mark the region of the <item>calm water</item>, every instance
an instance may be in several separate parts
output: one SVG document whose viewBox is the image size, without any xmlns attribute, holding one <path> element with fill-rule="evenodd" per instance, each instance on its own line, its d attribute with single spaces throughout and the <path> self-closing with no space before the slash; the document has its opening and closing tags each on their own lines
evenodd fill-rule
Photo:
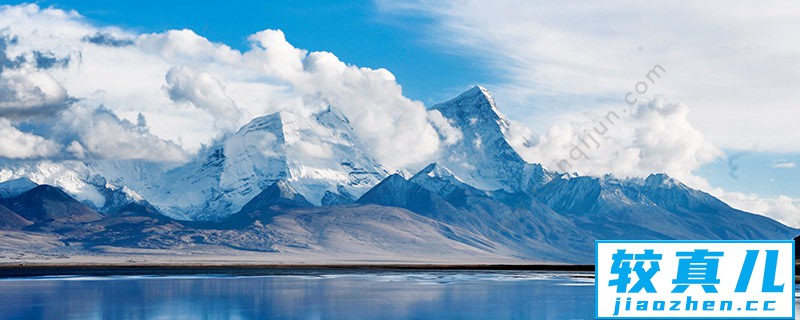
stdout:
<svg viewBox="0 0 800 320">
<path fill-rule="evenodd" d="M 592 319 L 594 315 L 593 279 L 576 278 L 565 274 L 550 274 L 529 272 L 384 272 L 322 274 L 308 272 L 292 275 L 245 277 L 216 276 L 170 277 L 148 276 L 124 277 L 48 277 L 0 280 L 0 319 Z"/>
</svg>

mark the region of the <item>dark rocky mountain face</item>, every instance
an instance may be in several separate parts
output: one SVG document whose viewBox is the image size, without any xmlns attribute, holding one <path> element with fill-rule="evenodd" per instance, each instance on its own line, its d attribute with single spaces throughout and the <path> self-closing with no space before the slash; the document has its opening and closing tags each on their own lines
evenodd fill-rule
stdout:
<svg viewBox="0 0 800 320">
<path fill-rule="evenodd" d="M 62 228 L 71 228 L 80 223 L 99 220 L 103 218 L 103 216 L 84 204 L 76 200 L 64 192 L 59 188 L 47 185 L 40 185 L 16 197 L 2 200 L 3 205 L 21 217 L 33 223 L 25 229 L 32 230 L 50 231 Z"/>
<path fill-rule="evenodd" d="M 20 230 L 25 227 L 30 226 L 33 222 L 22 217 L 15 213 L 5 206 L 0 204 L 0 230 Z"/>
<path fill-rule="evenodd" d="M 239 212 L 221 221 L 221 222 L 233 225 L 237 225 L 248 224 L 256 220 L 269 221 L 271 217 L 289 209 L 309 207 L 314 206 L 282 179 L 266 188 L 254 198 L 245 204 Z"/>
</svg>

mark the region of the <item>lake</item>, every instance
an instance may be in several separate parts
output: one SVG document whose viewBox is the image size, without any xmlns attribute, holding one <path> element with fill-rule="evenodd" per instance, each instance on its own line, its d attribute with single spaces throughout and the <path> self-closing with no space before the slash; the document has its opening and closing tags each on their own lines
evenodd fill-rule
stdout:
<svg viewBox="0 0 800 320">
<path fill-rule="evenodd" d="M 508 271 L 489 272 L 485 271 L 401 271 L 303 271 L 261 276 L 194 275 L 190 276 L 105 276 L 99 277 L 73 276 L 14 278 L 0 280 L 0 319 L 594 319 L 593 279 L 585 277 L 591 274 L 578 274 Z"/>
</svg>

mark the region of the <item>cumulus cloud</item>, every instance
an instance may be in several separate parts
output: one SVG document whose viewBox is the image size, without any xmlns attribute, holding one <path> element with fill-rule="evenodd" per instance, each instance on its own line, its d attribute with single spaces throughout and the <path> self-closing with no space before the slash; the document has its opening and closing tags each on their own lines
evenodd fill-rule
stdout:
<svg viewBox="0 0 800 320">
<path fill-rule="evenodd" d="M 19 119 L 38 116 L 49 115 L 58 110 L 66 107 L 67 95 L 65 89 L 51 76 L 42 72 L 31 70 L 15 70 L 5 69 L 0 74 L 0 117 Z"/>
<path fill-rule="evenodd" d="M 794 199 L 788 196 L 782 195 L 772 199 L 767 199 L 754 194 L 749 194 L 733 192 L 725 192 L 718 189 L 711 192 L 716 196 L 735 208 L 745 211 L 764 215 L 792 227 L 800 228 L 800 199 Z"/>
<path fill-rule="evenodd" d="M 46 94 L 42 97 L 71 97 L 85 105 L 99 105 L 122 120 L 135 123 L 140 114 L 147 118 L 147 133 L 164 141 L 172 141 L 189 153 L 195 152 L 221 134 L 233 130 L 251 118 L 281 111 L 287 111 L 308 116 L 332 106 L 340 110 L 350 119 L 358 139 L 370 155 L 391 170 L 424 162 L 434 156 L 442 144 L 457 138 L 457 134 L 436 116 L 428 113 L 423 104 L 406 98 L 392 73 L 384 69 L 370 69 L 347 64 L 330 52 L 312 52 L 294 47 L 280 30 L 265 30 L 249 36 L 250 48 L 244 51 L 235 50 L 226 45 L 212 42 L 191 30 L 169 30 L 157 33 L 141 34 L 119 28 L 94 26 L 75 12 L 28 5 L 1 7 L 0 24 L 16 41 L 5 50 L 12 57 L 30 55 L 35 51 L 45 52 L 56 61 L 69 61 L 66 65 L 48 69 L 35 68 L 40 72 L 53 78 L 64 90 L 64 95 Z M 109 155 L 112 146 L 81 133 L 78 145 L 68 150 L 71 154 L 89 156 L 99 154 Z M 120 146 L 119 155 L 129 156 L 133 146 Z M 99 122 L 84 126 L 100 130 L 108 127 Z M 71 145 L 71 141 L 63 141 L 63 145 Z"/>
<path fill-rule="evenodd" d="M 65 67 L 69 59 L 61 59 L 54 57 L 50 52 L 33 51 L 25 55 L 11 57 L 6 52 L 9 45 L 19 42 L 16 37 L 4 35 L 0 37 L 0 117 L 18 119 L 51 114 L 61 108 L 65 107 L 67 98 L 66 90 L 49 74 L 37 69 L 48 69 L 58 66 Z"/>
<path fill-rule="evenodd" d="M 2 143 L 0 143 L 0 157 L 25 159 L 30 158 L 43 158 L 55 155 L 59 152 L 60 148 L 58 144 L 42 137 L 22 132 L 13 126 L 9 120 L 0 118 L 0 137 L 2 137 Z"/>
<path fill-rule="evenodd" d="M 531 136 L 530 130 L 520 128 L 519 124 L 512 125 L 513 130 L 507 133 L 512 144 L 526 160 L 540 163 L 553 170 L 593 175 L 613 174 L 620 177 L 645 176 L 654 172 L 664 172 L 689 183 L 698 178 L 693 174 L 699 167 L 721 156 L 722 152 L 704 137 L 688 120 L 689 111 L 687 106 L 679 103 L 671 103 L 660 97 L 648 102 L 643 102 L 629 109 L 611 109 L 601 113 L 585 115 L 581 114 L 574 114 L 574 120 L 549 128 L 544 134 Z"/>
<path fill-rule="evenodd" d="M 295 88 L 305 91 L 310 96 L 321 97 L 321 102 L 338 108 L 350 119 L 355 131 L 370 154 L 390 168 L 397 168 L 426 161 L 437 152 L 440 145 L 439 136 L 429 121 L 427 111 L 422 103 L 405 98 L 393 75 L 385 69 L 369 69 L 346 65 L 329 52 L 311 52 L 303 61 L 303 73 L 298 75 Z"/>
<path fill-rule="evenodd" d="M 187 102 L 191 103 L 198 108 L 205 110 L 213 116 L 215 120 L 215 127 L 221 130 L 228 131 L 236 129 L 241 114 L 236 104 L 225 92 L 224 86 L 215 78 L 211 75 L 186 65 L 171 68 L 166 75 L 166 89 L 169 94 L 171 100 L 178 102 Z"/>
<path fill-rule="evenodd" d="M 66 147 L 66 151 L 73 157 L 77 159 L 84 159 L 86 156 L 86 151 L 82 144 L 77 141 L 73 141 Z"/>
<path fill-rule="evenodd" d="M 784 195 L 780 195 L 771 205 L 770 209 L 765 213 L 769 216 L 773 217 L 773 218 L 786 224 L 797 228 L 800 227 L 800 201 L 796 200 Z"/>
<path fill-rule="evenodd" d="M 66 107 L 68 97 L 64 88 L 51 76 L 43 72 L 32 70 L 15 70 L 5 69 L 0 74 L 0 117 L 20 119 L 31 117 L 51 115 L 55 112 Z"/>
<path fill-rule="evenodd" d="M 440 111 L 436 110 L 428 110 L 428 116 L 429 120 L 439 134 L 443 142 L 447 145 L 451 145 L 459 141 L 463 138 L 463 134 L 458 128 L 454 127 L 450 120 L 446 118 L 442 115 Z"/>
<path fill-rule="evenodd" d="M 127 120 L 121 119 L 109 110 L 103 107 L 93 107 L 80 104 L 76 104 L 63 112 L 53 123 L 56 127 L 52 132 L 54 138 L 65 140 L 74 140 L 68 144 L 67 151 L 77 158 L 124 159 L 142 159 L 147 160 L 181 162 L 187 160 L 187 154 L 176 144 L 159 138 L 151 134 L 146 127 L 142 127 Z"/>
</svg>

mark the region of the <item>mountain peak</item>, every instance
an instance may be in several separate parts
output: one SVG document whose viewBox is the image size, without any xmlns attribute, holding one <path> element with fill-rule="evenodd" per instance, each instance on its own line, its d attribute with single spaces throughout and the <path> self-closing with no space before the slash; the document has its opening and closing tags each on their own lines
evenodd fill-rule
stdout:
<svg viewBox="0 0 800 320">
<path fill-rule="evenodd" d="M 277 112 L 265 116 L 257 117 L 253 119 L 239 129 L 236 133 L 238 135 L 245 136 L 252 132 L 264 131 L 268 131 L 276 133 L 280 130 L 282 133 L 282 127 L 283 125 L 281 112 Z"/>
<path fill-rule="evenodd" d="M 664 173 L 654 173 L 656 174 L 651 174 L 646 178 L 644 182 L 646 186 L 655 187 L 671 187 L 678 186 L 676 187 L 687 188 L 684 184 L 677 180 L 671 177 Z"/>
<path fill-rule="evenodd" d="M 475 117 L 479 117 L 484 120 L 488 120 L 492 122 L 505 121 L 496 106 L 494 99 L 486 88 L 479 86 L 475 86 L 446 102 L 435 105 L 430 109 L 439 110 L 444 115 L 451 119 L 450 115 L 460 114 L 463 119 L 467 117 L 471 125 L 478 121 Z"/>
<path fill-rule="evenodd" d="M 46 185 L 40 185 L 27 192 L 14 198 L 7 200 L 4 204 L 11 210 L 26 219 L 37 223 L 60 222 L 82 222 L 98 220 L 104 217 L 84 204 L 76 200 L 57 187 Z"/>
<path fill-rule="evenodd" d="M 501 189 L 509 191 L 519 191 L 524 184 L 520 181 L 526 163 L 511 146 L 505 136 L 510 124 L 499 113 L 491 96 L 486 89 L 476 85 L 452 100 L 432 106 L 431 109 L 438 111 L 462 132 L 463 138 L 443 151 L 440 162 L 466 183 L 481 190 L 487 191 Z"/>
<path fill-rule="evenodd" d="M 352 126 L 348 117 L 339 109 L 329 105 L 326 110 L 324 110 L 316 115 L 317 121 L 321 124 L 330 127 L 334 127 L 340 125 Z"/>
<path fill-rule="evenodd" d="M 346 115 L 334 107 L 329 107 L 314 114 L 307 114 L 291 111 L 282 111 L 253 119 L 237 131 L 218 140 L 201 158 L 170 172 L 171 177 L 166 179 L 181 181 L 185 187 L 180 190 L 167 189 L 167 196 L 150 202 L 163 212 L 188 212 L 187 216 L 197 220 L 216 220 L 241 211 L 244 205 L 273 184 L 280 180 L 290 183 L 292 188 L 309 202 L 316 205 L 322 204 L 326 192 L 359 196 L 382 180 L 387 174 L 380 164 L 366 153 Z M 332 195 L 325 201 L 332 201 Z M 346 197 L 335 201 L 342 202 Z"/>
<path fill-rule="evenodd" d="M 284 180 L 278 180 L 264 191 L 271 193 L 279 197 L 289 199 L 294 198 L 299 196 L 302 197 L 295 189 Z"/>
<path fill-rule="evenodd" d="M 431 163 L 423 169 L 418 172 L 407 181 L 409 181 L 417 184 L 433 192 L 438 192 L 445 188 L 450 188 L 455 185 L 462 186 L 466 186 L 466 184 L 457 177 L 452 171 L 438 163 Z"/>
<path fill-rule="evenodd" d="M 415 174 L 410 180 L 414 180 L 414 177 L 425 175 L 432 177 L 453 177 L 454 175 L 450 170 L 443 166 L 437 163 L 431 163 Z"/>
<path fill-rule="evenodd" d="M 41 199 L 46 198 L 53 199 L 59 201 L 77 201 L 67 194 L 61 189 L 57 187 L 49 185 L 38 185 L 38 186 L 30 190 L 24 194 L 24 198 L 25 197 L 32 199 Z"/>
<path fill-rule="evenodd" d="M 378 204 L 378 205 L 399 207 L 407 209 L 419 214 L 430 214 L 434 213 L 443 206 L 449 206 L 445 200 L 422 186 L 407 180 L 398 174 L 394 174 L 389 176 L 357 200 L 358 203 L 365 204 Z"/>
<path fill-rule="evenodd" d="M 466 195 L 476 195 L 481 196 L 486 194 L 464 182 L 446 167 L 437 163 L 431 163 L 422 170 L 413 176 L 409 181 L 443 198 L 455 206 L 463 206 Z"/>
<path fill-rule="evenodd" d="M 0 198 L 8 198 L 15 197 L 33 189 L 39 185 L 25 177 L 15 179 L 11 180 L 0 183 Z"/>
<path fill-rule="evenodd" d="M 462 94 L 469 94 L 474 96 L 481 95 L 492 107 L 496 107 L 493 97 L 489 91 L 485 88 L 479 85 L 475 85 L 475 86 L 471 88 Z"/>
<path fill-rule="evenodd" d="M 283 180 L 279 180 L 266 188 L 242 207 L 240 213 L 264 212 L 265 211 L 304 207 L 309 207 L 313 205 L 307 201 L 305 197 L 295 190 L 290 184 Z"/>
<path fill-rule="evenodd" d="M 402 185 L 408 182 L 402 175 L 396 173 L 390 175 L 382 181 L 380 182 L 387 185 Z"/>
</svg>

